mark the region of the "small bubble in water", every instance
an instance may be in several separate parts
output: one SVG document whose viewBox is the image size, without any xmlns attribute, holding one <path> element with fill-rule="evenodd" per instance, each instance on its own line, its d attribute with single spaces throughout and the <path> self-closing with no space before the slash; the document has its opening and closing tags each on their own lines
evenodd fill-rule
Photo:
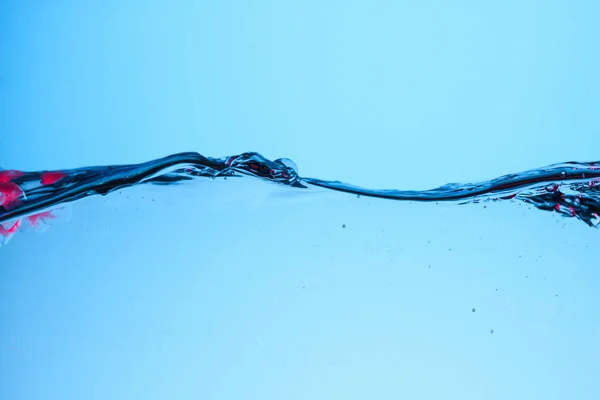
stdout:
<svg viewBox="0 0 600 400">
<path fill-rule="evenodd" d="M 472 312 L 475 312 L 477 310 L 474 308 L 472 308 Z"/>
<path fill-rule="evenodd" d="M 342 228 L 346 228 L 346 225 L 344 224 L 343 223 Z"/>
<path fill-rule="evenodd" d="M 298 168 L 296 164 L 291 159 L 285 158 L 280 158 L 282 159 L 277 159 L 276 162 L 278 161 L 279 162 L 287 167 L 292 169 L 297 175 L 298 171 Z"/>
<path fill-rule="evenodd" d="M 357 198 L 360 198 L 361 197 L 359 193 L 357 196 Z"/>
<path fill-rule="evenodd" d="M 493 328 L 492 330 L 491 328 L 490 333 L 493 334 L 494 332 Z"/>
</svg>

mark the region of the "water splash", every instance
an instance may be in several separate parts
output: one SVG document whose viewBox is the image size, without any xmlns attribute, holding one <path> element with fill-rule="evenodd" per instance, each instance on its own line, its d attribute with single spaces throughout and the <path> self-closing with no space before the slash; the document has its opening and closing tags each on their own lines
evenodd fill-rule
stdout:
<svg viewBox="0 0 600 400">
<path fill-rule="evenodd" d="M 91 167 L 60 171 L 27 172 L 11 170 L 0 171 L 0 244 L 7 241 L 23 226 L 37 227 L 54 219 L 65 210 L 65 205 L 86 197 L 97 195 L 105 195 L 114 191 L 141 184 L 164 185 L 173 185 L 196 179 L 238 178 L 247 176 L 303 190 L 312 186 L 364 196 L 403 201 L 474 203 L 485 201 L 520 201 L 532 205 L 540 210 L 556 212 L 563 216 L 577 219 L 592 227 L 598 227 L 600 220 L 600 162 L 568 162 L 528 171 L 506 175 L 486 182 L 459 184 L 448 184 L 435 189 L 419 191 L 403 190 L 378 190 L 363 188 L 340 182 L 301 177 L 293 160 L 283 158 L 272 161 L 255 152 L 250 152 L 223 158 L 211 158 L 191 152 L 172 155 L 140 164 Z"/>
</svg>

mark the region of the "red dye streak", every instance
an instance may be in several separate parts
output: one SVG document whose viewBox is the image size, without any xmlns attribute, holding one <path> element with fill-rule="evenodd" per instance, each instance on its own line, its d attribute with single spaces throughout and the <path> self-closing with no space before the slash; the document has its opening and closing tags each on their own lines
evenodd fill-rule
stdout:
<svg viewBox="0 0 600 400">
<path fill-rule="evenodd" d="M 18 228 L 19 228 L 20 224 L 20 220 L 17 220 L 13 225 L 13 226 L 8 229 L 4 228 L 1 224 L 0 227 L 0 234 L 2 234 L 4 236 L 9 236 L 15 233 Z"/>
<path fill-rule="evenodd" d="M 560 211 L 561 206 L 559 205 L 561 204 L 556 204 L 555 209 L 556 211 Z"/>
<path fill-rule="evenodd" d="M 4 207 L 14 202 L 21 196 L 22 192 L 19 186 L 11 182 L 5 183 L 0 183 L 0 206 Z"/>
<path fill-rule="evenodd" d="M 35 227 L 39 227 L 41 220 L 46 219 L 51 219 L 55 218 L 51 211 L 48 211 L 33 215 L 27 218 L 27 221 L 30 226 Z"/>
<path fill-rule="evenodd" d="M 7 183 L 14 179 L 24 175 L 24 173 L 20 171 L 12 170 L 7 170 L 5 171 L 0 171 L 0 183 Z"/>
<path fill-rule="evenodd" d="M 569 208 L 570 212 L 570 216 L 573 217 L 576 215 L 574 208 L 571 205 Z"/>
<path fill-rule="evenodd" d="M 50 185 L 55 183 L 63 178 L 66 174 L 62 172 L 46 172 L 42 174 L 42 176 L 41 181 L 42 185 Z"/>
</svg>

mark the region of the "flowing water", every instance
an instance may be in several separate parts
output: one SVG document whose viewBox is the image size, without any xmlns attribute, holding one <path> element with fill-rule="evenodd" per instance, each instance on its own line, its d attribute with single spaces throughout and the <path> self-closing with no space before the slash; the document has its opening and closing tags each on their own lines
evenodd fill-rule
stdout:
<svg viewBox="0 0 600 400">
<path fill-rule="evenodd" d="M 503 176 L 490 181 L 474 184 L 448 184 L 433 190 L 416 191 L 402 190 L 372 190 L 346 184 L 341 182 L 299 177 L 296 164 L 290 159 L 268 160 L 257 153 L 246 153 L 219 159 L 205 157 L 197 153 L 181 153 L 142 164 L 84 168 L 67 171 L 22 172 L 14 170 L 0 171 L 1 237 L 5 243 L 17 232 L 23 216 L 30 227 L 38 227 L 57 218 L 56 212 L 48 209 L 93 195 L 106 195 L 117 190 L 141 184 L 172 185 L 184 183 L 195 178 L 221 178 L 249 176 L 298 189 L 306 189 L 313 186 L 364 196 L 402 201 L 478 203 L 484 201 L 520 201 L 545 211 L 551 211 L 580 220 L 594 228 L 600 223 L 600 162 L 577 163 L 570 162 L 530 171 Z"/>
</svg>

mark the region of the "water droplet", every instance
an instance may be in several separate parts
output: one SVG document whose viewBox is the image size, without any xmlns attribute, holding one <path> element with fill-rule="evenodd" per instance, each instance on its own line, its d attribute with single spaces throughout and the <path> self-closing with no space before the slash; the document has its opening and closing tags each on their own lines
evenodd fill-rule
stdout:
<svg viewBox="0 0 600 400">
<path fill-rule="evenodd" d="M 357 196 L 357 198 L 360 198 L 361 197 L 359 193 Z"/>
<path fill-rule="evenodd" d="M 296 164 L 291 159 L 285 158 L 275 160 L 281 163 L 287 167 L 290 168 L 295 171 L 297 175 L 298 172 L 298 169 Z"/>
<path fill-rule="evenodd" d="M 493 328 L 492 330 L 491 328 L 490 333 L 493 334 L 494 332 Z"/>
<path fill-rule="evenodd" d="M 346 228 L 346 225 L 344 224 L 343 223 L 342 228 Z"/>
<path fill-rule="evenodd" d="M 474 308 L 472 308 L 472 312 L 475 312 L 477 310 Z"/>
</svg>

